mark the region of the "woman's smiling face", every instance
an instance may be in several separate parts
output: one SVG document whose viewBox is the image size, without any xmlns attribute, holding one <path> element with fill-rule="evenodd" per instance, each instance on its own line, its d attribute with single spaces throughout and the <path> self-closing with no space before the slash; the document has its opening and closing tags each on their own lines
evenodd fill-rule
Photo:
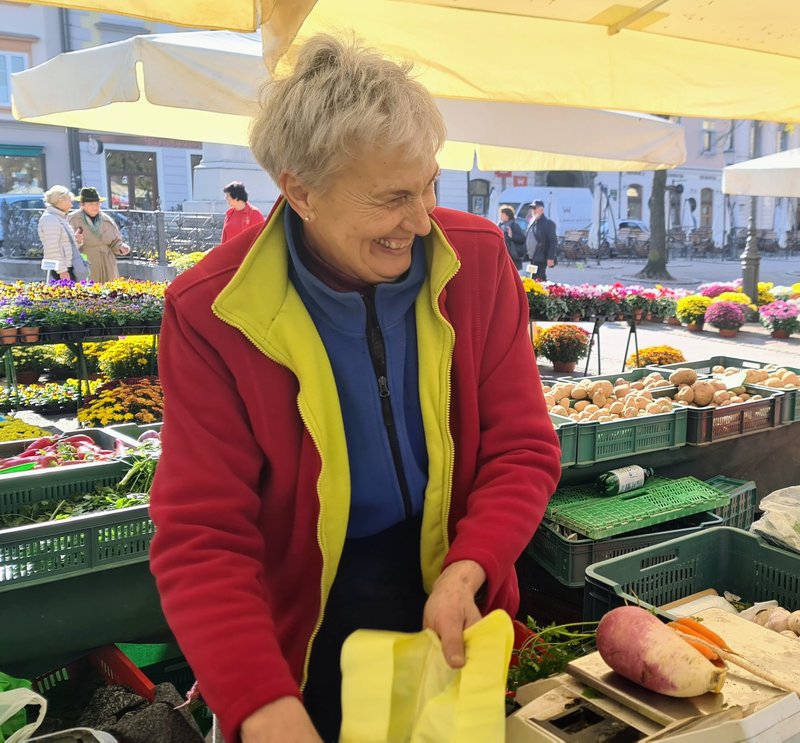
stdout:
<svg viewBox="0 0 800 743">
<path fill-rule="evenodd" d="M 411 262 L 411 250 L 415 237 L 427 235 L 431 228 L 430 215 L 436 204 L 434 185 L 439 172 L 435 157 L 414 159 L 400 149 L 373 149 L 366 152 L 333 177 L 324 190 L 308 189 L 300 203 L 296 203 L 289 189 L 290 201 L 303 218 L 304 234 L 309 247 L 324 262 L 348 276 L 373 284 L 394 281 L 409 269 Z"/>
</svg>

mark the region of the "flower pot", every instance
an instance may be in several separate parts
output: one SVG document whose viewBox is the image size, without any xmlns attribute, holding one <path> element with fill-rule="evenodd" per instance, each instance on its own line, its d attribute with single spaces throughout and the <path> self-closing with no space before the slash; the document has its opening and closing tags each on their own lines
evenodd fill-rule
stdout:
<svg viewBox="0 0 800 743">
<path fill-rule="evenodd" d="M 674 326 L 680 326 L 681 324 L 680 319 L 679 321 L 677 317 L 671 317 L 667 318 L 667 324 Z"/>
<path fill-rule="evenodd" d="M 703 322 L 698 323 L 696 322 L 691 322 L 686 325 L 687 329 L 691 332 L 701 332 L 703 329 Z"/>
<path fill-rule="evenodd" d="M 552 362 L 554 372 L 565 373 L 570 373 L 574 371 L 578 362 L 572 361 L 573 362 L 556 361 Z"/>
<path fill-rule="evenodd" d="M 642 309 L 634 309 L 633 314 L 633 318 L 637 321 L 641 321 L 643 318 L 644 314 L 644 310 Z"/>
<path fill-rule="evenodd" d="M 776 329 L 770 332 L 771 337 L 778 339 L 788 339 L 790 335 L 789 331 L 784 329 Z"/>
<path fill-rule="evenodd" d="M 574 322 L 578 322 L 582 320 L 582 314 L 580 313 L 573 313 L 571 320 Z"/>
<path fill-rule="evenodd" d="M 17 328 L 2 328 L 0 331 L 0 343 L 8 345 L 16 343 L 18 333 Z"/>
<path fill-rule="evenodd" d="M 25 343 L 33 343 L 39 341 L 40 329 L 36 327 L 25 326 L 20 328 L 19 331 L 20 340 Z"/>
<path fill-rule="evenodd" d="M 39 379 L 40 375 L 40 371 L 30 370 L 21 370 L 16 372 L 16 379 L 18 384 L 28 385 L 36 383 Z"/>
<path fill-rule="evenodd" d="M 737 336 L 739 331 L 735 328 L 720 328 L 719 333 L 721 337 L 732 338 Z"/>
</svg>

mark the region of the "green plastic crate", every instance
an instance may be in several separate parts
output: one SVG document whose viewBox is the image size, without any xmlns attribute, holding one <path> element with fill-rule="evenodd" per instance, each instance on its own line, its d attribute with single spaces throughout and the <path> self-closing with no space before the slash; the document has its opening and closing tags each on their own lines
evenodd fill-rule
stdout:
<svg viewBox="0 0 800 743">
<path fill-rule="evenodd" d="M 118 424 L 102 429 L 113 437 L 122 439 L 126 443 L 138 443 L 138 437 L 143 433 L 147 431 L 155 431 L 160 433 L 163 425 L 163 422 L 148 424 L 138 424 L 132 423 L 122 424 Z"/>
<path fill-rule="evenodd" d="M 645 608 L 658 607 L 708 589 L 715 589 L 720 596 L 727 591 L 739 596 L 747 604 L 774 599 L 782 606 L 793 608 L 800 606 L 800 554 L 772 546 L 758 536 L 742 530 L 724 526 L 705 530 L 592 565 L 586 571 L 586 583 L 584 591 L 584 620 L 598 620 L 611 609 L 627 604 L 639 604 Z"/>
<path fill-rule="evenodd" d="M 655 371 L 660 371 L 666 379 L 670 374 L 663 374 L 662 370 L 654 368 L 643 367 L 624 372 L 601 375 L 579 376 L 564 377 L 559 380 L 563 382 L 577 382 L 585 380 L 614 382 L 618 379 L 623 379 L 629 382 L 633 382 L 642 379 Z"/>
<path fill-rule="evenodd" d="M 557 433 L 561 449 L 561 464 L 562 468 L 566 468 L 575 464 L 577 453 L 577 424 L 571 420 L 558 415 L 550 414 L 550 418 Z"/>
<path fill-rule="evenodd" d="M 656 544 L 706 528 L 723 524 L 721 517 L 714 513 L 702 512 L 617 537 L 600 540 L 582 539 L 573 540 L 565 538 L 552 523 L 542 522 L 526 550 L 533 559 L 564 585 L 571 588 L 584 586 L 586 568 L 591 564 Z"/>
<path fill-rule="evenodd" d="M 745 481 L 727 477 L 722 475 L 718 475 L 705 481 L 706 483 L 730 496 L 730 502 L 726 505 L 716 509 L 715 513 L 722 518 L 722 525 L 747 530 L 755 519 L 755 513 L 758 502 L 756 484 L 752 481 Z"/>
<path fill-rule="evenodd" d="M 607 422 L 590 421 L 578 423 L 578 441 L 576 465 L 581 466 L 652 451 L 681 448 L 686 442 L 688 409 L 677 405 L 671 412 L 644 416 L 637 418 L 616 420 Z M 675 388 L 663 388 L 663 394 Z"/>
<path fill-rule="evenodd" d="M 730 499 L 728 495 L 693 477 L 685 477 L 673 480 L 659 481 L 620 495 L 588 499 L 563 506 L 550 518 L 555 522 L 591 539 L 600 539 L 640 529 L 711 509 L 728 504 Z"/>
<path fill-rule="evenodd" d="M 584 485 L 571 485 L 558 488 L 549 500 L 545 511 L 544 518 L 553 521 L 559 513 L 579 503 L 594 502 L 601 498 L 605 500 L 593 483 Z M 668 478 L 653 476 L 646 480 L 648 486 L 670 482 Z"/>
<path fill-rule="evenodd" d="M 48 468 L 0 476 L 0 513 L 15 513 L 19 507 L 45 500 L 59 501 L 84 492 L 88 492 L 99 486 L 113 486 L 117 484 L 129 467 L 129 463 L 123 460 L 112 460 L 69 466 Z M 86 429 L 75 433 L 86 434 L 104 449 L 114 449 L 120 439 L 111 435 L 102 429 Z M 35 439 L 0 444 L 0 457 L 5 458 L 21 453 Z"/>
<path fill-rule="evenodd" d="M 0 593 L 26 584 L 50 582 L 78 574 L 90 573 L 123 564 L 147 561 L 150 542 L 154 533 L 154 525 L 150 519 L 147 504 L 113 511 L 95 513 L 9 529 L 0 530 Z"/>
</svg>

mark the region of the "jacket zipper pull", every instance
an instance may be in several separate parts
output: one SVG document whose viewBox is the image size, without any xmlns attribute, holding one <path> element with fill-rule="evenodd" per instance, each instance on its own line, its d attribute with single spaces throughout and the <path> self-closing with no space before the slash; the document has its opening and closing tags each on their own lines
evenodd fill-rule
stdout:
<svg viewBox="0 0 800 743">
<path fill-rule="evenodd" d="M 388 385 L 388 381 L 386 377 L 382 375 L 378 377 L 379 394 L 381 398 L 385 398 L 389 397 L 390 393 Z"/>
</svg>

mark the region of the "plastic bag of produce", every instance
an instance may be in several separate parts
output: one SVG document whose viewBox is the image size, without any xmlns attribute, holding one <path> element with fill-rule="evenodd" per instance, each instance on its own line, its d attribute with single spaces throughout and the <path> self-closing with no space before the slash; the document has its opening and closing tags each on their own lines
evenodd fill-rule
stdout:
<svg viewBox="0 0 800 743">
<path fill-rule="evenodd" d="M 752 524 L 750 530 L 760 535 L 779 546 L 793 551 L 800 552 L 800 486 L 792 486 L 772 492 L 761 501 L 759 508 L 764 512 L 763 516 Z"/>
</svg>

